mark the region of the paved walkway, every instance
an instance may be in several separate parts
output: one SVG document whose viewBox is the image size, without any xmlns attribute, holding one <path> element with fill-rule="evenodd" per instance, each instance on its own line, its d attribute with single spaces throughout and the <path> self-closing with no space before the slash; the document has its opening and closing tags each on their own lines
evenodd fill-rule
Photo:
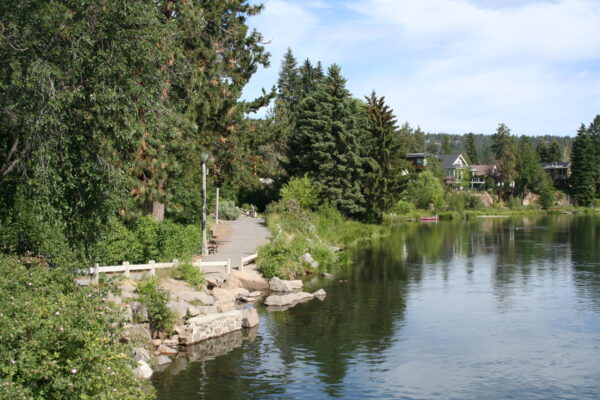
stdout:
<svg viewBox="0 0 600 400">
<path fill-rule="evenodd" d="M 253 218 L 241 215 L 237 220 L 231 221 L 222 221 L 216 226 L 215 233 L 218 246 L 218 253 L 200 257 L 204 261 L 223 261 L 230 258 L 232 268 L 238 268 L 240 263 L 240 258 L 248 256 L 257 252 L 257 248 L 269 242 L 270 233 L 263 219 L 261 218 Z M 202 269 L 206 272 L 216 272 L 216 270 L 222 271 L 222 268 L 206 267 Z"/>
</svg>

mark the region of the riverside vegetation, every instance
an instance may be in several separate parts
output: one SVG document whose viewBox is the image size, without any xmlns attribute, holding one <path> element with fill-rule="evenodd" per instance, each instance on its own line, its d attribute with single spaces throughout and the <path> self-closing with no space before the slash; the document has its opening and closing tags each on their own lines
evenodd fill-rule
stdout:
<svg viewBox="0 0 600 400">
<path fill-rule="evenodd" d="M 139 384 L 128 371 L 130 351 L 116 342 L 118 324 L 110 307 L 100 301 L 106 288 L 76 289 L 69 271 L 99 263 L 187 260 L 200 249 L 201 153 L 208 152 L 208 212 L 214 211 L 215 189 L 220 188 L 224 219 L 240 215 L 234 204 L 252 204 L 265 213 L 275 240 L 260 251 L 260 268 L 266 276 L 301 276 L 308 267 L 301 257 L 310 252 L 323 272 L 344 261 L 345 251 L 336 251 L 381 230 L 380 224 L 402 215 L 436 214 L 454 216 L 491 212 L 476 201 L 477 194 L 450 193 L 441 183 L 440 168 L 419 174 L 405 159 L 407 151 L 467 150 L 471 162 L 496 161 L 503 175 L 492 193 L 513 212 L 523 212 L 519 200 L 534 192 L 539 198 L 539 208 L 552 209 L 558 196 L 572 195 L 577 206 L 591 207 L 598 204 L 600 116 L 578 130 L 577 138 L 515 138 L 503 123 L 492 137 L 434 135 L 398 122 L 393 110 L 374 92 L 360 99 L 350 94 L 340 66 L 296 60 L 291 49 L 285 54 L 276 86 L 250 102 L 240 100 L 242 91 L 257 69 L 270 63 L 262 36 L 246 23 L 264 8 L 244 0 L 206 1 L 81 0 L 77 1 L 7 0 L 0 2 L 0 60 L 0 136 L 0 264 L 2 272 L 0 389 L 6 398 L 143 398 Z M 165 298 L 152 281 L 142 283 L 139 294 L 150 310 L 156 329 L 167 329 L 170 317 L 163 307 Z M 561 161 L 572 156 L 573 176 L 571 187 L 555 188 L 538 165 L 540 160 Z M 35 309 L 31 320 L 25 321 L 16 298 Z M 37 342 L 16 341 L 12 325 Z M 250 118 L 253 113 L 271 104 L 265 118 Z M 43 342 L 32 327 L 38 323 L 47 335 Z M 55 327 L 53 313 L 69 320 Z"/>
</svg>

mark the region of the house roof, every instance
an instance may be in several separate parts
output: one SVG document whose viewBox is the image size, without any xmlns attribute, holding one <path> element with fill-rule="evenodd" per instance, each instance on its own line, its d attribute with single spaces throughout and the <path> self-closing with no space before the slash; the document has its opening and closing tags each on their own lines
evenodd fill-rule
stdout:
<svg viewBox="0 0 600 400">
<path fill-rule="evenodd" d="M 549 163 L 541 163 L 544 170 L 545 169 L 566 169 L 570 168 L 571 164 L 570 162 L 553 162 Z"/>
<path fill-rule="evenodd" d="M 481 164 L 483 165 L 470 165 L 470 169 L 473 174 L 481 176 L 490 176 L 494 175 L 497 171 L 497 166 L 494 164 L 489 164 L 485 165 Z"/>
<path fill-rule="evenodd" d="M 406 158 L 422 158 L 431 156 L 431 154 L 429 153 L 424 152 L 422 153 L 407 153 Z"/>
<path fill-rule="evenodd" d="M 466 165 L 464 166 L 468 165 L 466 161 L 462 156 L 461 154 L 445 154 L 443 155 L 439 155 L 436 157 L 440 160 L 442 168 L 446 169 L 455 168 L 455 163 L 460 159 L 462 159 L 462 162 Z"/>
</svg>

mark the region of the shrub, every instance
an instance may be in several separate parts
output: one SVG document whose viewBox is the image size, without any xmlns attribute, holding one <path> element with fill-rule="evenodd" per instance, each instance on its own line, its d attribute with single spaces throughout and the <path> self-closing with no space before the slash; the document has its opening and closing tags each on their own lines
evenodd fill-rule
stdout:
<svg viewBox="0 0 600 400">
<path fill-rule="evenodd" d="M 418 174 L 417 177 L 409 182 L 404 195 L 404 199 L 411 202 L 416 205 L 417 208 L 428 209 L 432 204 L 437 211 L 444 206 L 444 200 L 445 192 L 441 182 L 431 171 L 425 171 Z"/>
<path fill-rule="evenodd" d="M 274 241 L 260 248 L 258 253 L 257 268 L 265 277 L 269 279 L 275 276 L 286 279 L 293 276 L 298 272 L 303 271 L 299 260 L 302 253 L 303 247 L 299 245 L 299 241 L 293 241 L 289 242 L 283 238 Z"/>
<path fill-rule="evenodd" d="M 152 217 L 145 216 L 138 219 L 135 224 L 134 232 L 142 248 L 143 258 L 144 262 L 151 260 L 157 260 L 159 256 L 158 241 L 158 224 Z"/>
<path fill-rule="evenodd" d="M 239 217 L 240 213 L 240 208 L 236 207 L 234 201 L 223 201 L 219 208 L 219 218 L 227 220 L 235 220 Z"/>
<path fill-rule="evenodd" d="M 116 217 L 110 217 L 100 239 L 95 245 L 93 251 L 93 260 L 104 265 L 111 265 L 120 264 L 124 261 L 128 261 L 132 263 L 144 262 L 144 255 L 142 246 L 136 235 L 131 231 Z"/>
<path fill-rule="evenodd" d="M 147 308 L 150 328 L 155 337 L 160 332 L 169 332 L 173 329 L 174 319 L 174 315 L 167 305 L 169 299 L 169 295 L 165 290 L 161 288 L 155 277 L 147 280 L 138 282 L 136 291 L 139 295 L 139 302 Z"/>
<path fill-rule="evenodd" d="M 336 260 L 336 256 L 333 250 L 329 247 L 320 243 L 313 245 L 309 247 L 308 251 L 311 255 L 319 264 L 319 269 L 324 270 L 329 270 Z"/>
<path fill-rule="evenodd" d="M 202 231 L 200 226 L 192 225 L 180 225 L 166 220 L 158 225 L 158 247 L 160 260 L 165 261 L 169 261 L 176 258 L 181 259 L 187 259 L 201 250 L 201 241 Z"/>
<path fill-rule="evenodd" d="M 102 299 L 106 293 L 86 288 L 82 288 L 73 283 L 73 277 L 60 268 L 48 268 L 39 263 L 32 262 L 26 267 L 15 258 L 0 257 L 0 349 L 0 399 L 42 399 L 65 400 L 69 399 L 140 400 L 152 398 L 132 372 L 133 362 L 130 356 L 131 347 L 117 342 L 121 335 L 119 320 L 120 314 L 108 306 Z"/>
<path fill-rule="evenodd" d="M 192 287 L 196 289 L 201 289 L 205 282 L 204 275 L 200 268 L 186 262 L 178 265 L 173 271 L 173 275 L 176 279 L 180 279 L 185 281 Z"/>
<path fill-rule="evenodd" d="M 319 203 L 319 191 L 315 186 L 310 178 L 306 174 L 302 178 L 294 177 L 291 178 L 288 183 L 283 186 L 280 191 L 280 197 L 285 201 L 296 200 L 300 207 L 307 209 L 315 209 Z"/>
<path fill-rule="evenodd" d="M 392 208 L 389 212 L 402 215 L 406 215 L 411 213 L 414 212 L 415 208 L 414 204 L 408 201 L 403 200 L 399 200 Z"/>
</svg>

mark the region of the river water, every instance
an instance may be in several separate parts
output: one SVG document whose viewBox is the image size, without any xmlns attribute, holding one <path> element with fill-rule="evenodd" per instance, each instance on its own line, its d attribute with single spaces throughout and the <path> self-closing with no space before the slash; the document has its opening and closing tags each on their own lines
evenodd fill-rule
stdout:
<svg viewBox="0 0 600 400">
<path fill-rule="evenodd" d="M 309 283 L 309 289 L 324 288 L 328 294 L 324 301 L 313 300 L 283 312 L 271 312 L 259 306 L 260 324 L 258 330 L 239 332 L 195 346 L 170 367 L 152 378 L 160 399 L 480 399 L 600 399 L 600 219 L 596 217 L 556 216 L 552 217 L 482 219 L 466 222 L 413 223 L 396 227 L 389 236 L 353 250 L 353 262 L 333 280 L 320 280 Z"/>
</svg>

